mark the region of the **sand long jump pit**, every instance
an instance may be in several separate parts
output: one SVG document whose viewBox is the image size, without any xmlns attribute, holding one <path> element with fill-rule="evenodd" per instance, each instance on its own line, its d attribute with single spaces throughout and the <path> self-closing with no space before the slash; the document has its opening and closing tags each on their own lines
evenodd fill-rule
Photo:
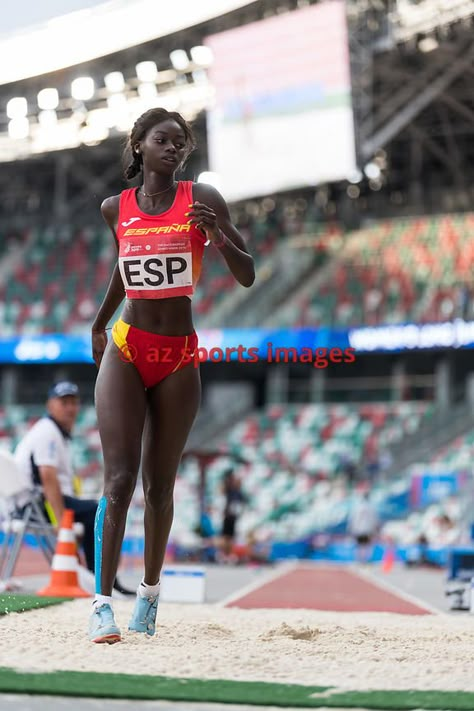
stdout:
<svg viewBox="0 0 474 711">
<path fill-rule="evenodd" d="M 94 645 L 87 640 L 87 627 L 91 600 L 76 600 L 19 614 L 11 613 L 0 618 L 0 691 L 28 690 L 32 693 L 54 693 L 109 697 L 182 699 L 308 707 L 431 709 L 474 709 L 474 675 L 472 669 L 474 618 L 469 615 L 434 614 L 428 609 L 414 607 L 411 613 L 323 610 L 273 607 L 271 591 L 284 595 L 290 580 L 283 576 L 231 602 L 231 606 L 159 604 L 157 634 L 151 638 L 126 631 L 134 601 L 115 601 L 114 606 L 123 641 L 114 645 Z M 260 606 L 263 592 L 268 598 L 270 610 Z M 330 591 L 322 589 L 322 599 L 330 598 Z M 295 571 L 288 573 L 301 586 Z M 252 595 L 257 607 L 251 607 Z M 317 589 L 312 594 L 317 603 Z"/>
</svg>

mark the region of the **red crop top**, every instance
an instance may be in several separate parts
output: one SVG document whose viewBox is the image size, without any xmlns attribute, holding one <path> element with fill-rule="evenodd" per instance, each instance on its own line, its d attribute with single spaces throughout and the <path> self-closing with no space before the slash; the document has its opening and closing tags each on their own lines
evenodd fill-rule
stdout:
<svg viewBox="0 0 474 711">
<path fill-rule="evenodd" d="M 179 296 L 187 296 L 191 299 L 200 275 L 203 252 L 206 238 L 194 224 L 189 224 L 185 213 L 190 211 L 190 206 L 193 202 L 192 181 L 179 181 L 174 202 L 168 210 L 158 215 L 150 215 L 141 211 L 136 200 L 136 188 L 127 189 L 121 193 L 117 234 L 119 245 L 119 267 L 127 298 L 132 299 L 158 299 Z"/>
</svg>

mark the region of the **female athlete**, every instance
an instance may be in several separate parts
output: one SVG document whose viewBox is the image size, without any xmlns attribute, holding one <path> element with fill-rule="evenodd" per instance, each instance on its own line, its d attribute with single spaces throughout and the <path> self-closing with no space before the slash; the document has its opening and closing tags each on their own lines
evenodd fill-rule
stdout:
<svg viewBox="0 0 474 711">
<path fill-rule="evenodd" d="M 186 441 L 199 407 L 201 390 L 199 370 L 194 357 L 198 343 L 192 320 L 191 300 L 199 277 L 204 246 L 208 242 L 220 251 L 229 269 L 240 284 L 249 288 L 255 280 L 254 263 L 243 238 L 232 223 L 226 203 L 218 191 L 208 185 L 176 180 L 175 173 L 183 164 L 195 146 L 192 130 L 180 114 L 159 108 L 147 111 L 136 121 L 130 136 L 128 149 L 132 158 L 125 174 L 128 180 L 142 172 L 142 185 L 106 199 L 101 206 L 102 216 L 112 231 L 118 255 L 118 262 L 92 328 L 93 357 L 99 370 L 95 390 L 95 402 L 104 460 L 104 486 L 95 521 L 95 564 L 96 592 L 89 627 L 90 641 L 114 643 L 122 638 L 114 619 L 111 596 L 123 539 L 128 508 L 134 491 L 141 461 L 145 506 L 144 577 L 139 585 L 129 630 L 154 635 L 159 592 L 160 576 L 173 517 L 173 495 L 176 473 Z M 125 297 L 126 301 L 120 319 L 113 325 L 111 341 L 107 343 L 106 326 Z"/>
</svg>

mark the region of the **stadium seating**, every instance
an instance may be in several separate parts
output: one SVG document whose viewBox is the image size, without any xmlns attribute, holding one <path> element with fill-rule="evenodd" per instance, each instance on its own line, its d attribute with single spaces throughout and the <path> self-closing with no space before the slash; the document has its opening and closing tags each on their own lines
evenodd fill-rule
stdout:
<svg viewBox="0 0 474 711">
<path fill-rule="evenodd" d="M 310 533 L 316 522 L 320 525 L 332 525 L 347 514 L 347 496 L 349 491 L 345 467 L 353 461 L 362 479 L 377 473 L 369 468 L 390 444 L 400 441 L 404 435 L 416 431 L 423 419 L 432 415 L 433 408 L 424 403 L 408 403 L 395 404 L 271 406 L 260 412 L 250 415 L 232 428 L 223 442 L 224 455 L 216 459 L 207 469 L 208 494 L 214 508 L 217 522 L 223 506 L 221 487 L 221 476 L 229 465 L 235 466 L 243 481 L 244 488 L 252 502 L 242 519 L 243 531 L 261 530 L 272 536 L 293 538 Z M 81 477 L 84 496 L 97 497 L 101 494 L 103 465 L 94 407 L 86 406 L 81 409 L 73 441 L 76 473 Z M 198 467 L 192 458 L 184 458 L 176 491 L 176 513 L 173 535 L 182 544 L 189 538 L 198 519 Z M 13 449 L 21 436 L 44 411 L 41 407 L 12 406 L 0 410 L 0 448 Z M 138 490 L 129 517 L 129 535 L 142 535 L 143 521 L 142 493 Z"/>
<path fill-rule="evenodd" d="M 470 273 L 474 247 L 470 237 L 474 224 L 474 213 L 384 221 L 345 236 L 334 226 L 316 227 L 316 216 L 306 200 L 282 200 L 277 203 L 268 198 L 235 206 L 235 221 L 250 245 L 258 267 L 278 242 L 288 237 L 304 234 L 315 236 L 315 250 L 333 261 L 328 269 L 325 265 L 316 289 L 298 292 L 274 316 L 280 326 L 328 325 L 341 326 L 371 325 L 409 321 L 436 322 L 460 317 L 474 318 Z M 113 267 L 115 252 L 110 235 L 103 229 L 85 229 L 75 232 L 51 229 L 38 232 L 11 276 L 0 288 L 0 310 L 4 335 L 81 331 L 89 327 L 98 305 L 102 301 Z M 217 250 L 207 249 L 201 278 L 194 302 L 197 320 L 219 304 L 235 283 Z"/>
<path fill-rule="evenodd" d="M 471 429 L 436 451 L 426 461 L 415 464 L 405 473 L 408 485 L 413 476 L 438 475 L 457 476 L 460 488 L 459 492 L 430 505 L 423 510 L 413 512 L 405 519 L 389 522 L 384 526 L 383 534 L 402 546 L 413 546 L 422 538 L 433 548 L 452 545 L 459 542 L 461 536 L 466 536 L 466 519 L 462 520 L 468 507 L 468 519 L 471 520 L 471 512 L 469 486 L 474 454 L 474 430 Z M 468 498 L 464 497 L 467 491 Z"/>
<path fill-rule="evenodd" d="M 105 294 L 116 256 L 110 233 L 104 229 L 83 229 L 76 231 L 50 228 L 30 235 L 32 246 L 22 257 L 18 265 L 0 287 L 0 313 L 4 335 L 62 332 L 78 332 L 88 328 Z M 277 205 L 268 198 L 261 201 L 249 202 L 236 207 L 235 222 L 250 245 L 258 265 L 272 249 L 276 241 L 305 229 L 310 220 L 310 213 L 306 202 L 283 201 Z M 236 286 L 217 249 L 207 248 L 201 278 L 194 301 L 195 311 L 198 317 L 218 305 L 228 291 Z M 2 256 L 8 254 L 7 243 L 0 240 L 0 269 Z M 12 239 L 9 246 L 14 248 L 16 241 Z"/>
<path fill-rule="evenodd" d="M 241 519 L 241 531 L 248 533 L 255 530 L 260 534 L 281 540 L 294 540 L 310 534 L 314 529 L 335 526 L 346 518 L 350 503 L 346 469 L 348 462 L 354 463 L 362 479 L 376 475 L 373 463 L 381 467 L 384 452 L 390 445 L 400 441 L 406 434 L 415 432 L 423 420 L 433 414 L 432 406 L 421 403 L 396 403 L 398 404 L 272 406 L 243 420 L 231 430 L 223 443 L 225 453 L 207 468 L 208 493 L 217 523 L 224 507 L 220 483 L 224 472 L 230 466 L 236 470 L 251 501 Z M 194 461 L 186 461 L 181 470 L 181 479 L 185 484 L 185 510 L 196 512 L 196 489 L 199 475 Z"/>
<path fill-rule="evenodd" d="M 280 325 L 319 325 L 350 326 L 387 324 L 414 321 L 418 323 L 448 321 L 458 317 L 469 319 L 474 318 L 470 271 L 474 249 L 471 236 L 474 225 L 474 213 L 382 221 L 353 233 L 347 233 L 343 241 L 337 240 L 327 245 L 334 261 L 319 284 L 317 290 L 309 295 L 303 291 L 281 310 Z"/>
<path fill-rule="evenodd" d="M 436 468 L 445 469 L 443 471 L 459 469 L 470 469 L 474 460 L 474 432 L 472 430 L 458 437 L 433 455 L 429 463 L 431 467 Z"/>
<path fill-rule="evenodd" d="M 90 324 L 110 278 L 114 249 L 109 236 L 106 240 L 103 230 L 84 230 L 74 233 L 52 229 L 39 232 L 33 236 L 32 247 L 24 255 L 15 272 L 2 288 L 1 297 L 5 304 L 3 312 L 3 328 L 5 335 L 63 332 L 82 330 Z"/>
<path fill-rule="evenodd" d="M 222 452 L 207 468 L 207 493 L 215 526 L 218 531 L 224 504 L 221 483 L 224 472 L 230 467 L 236 471 L 251 502 L 242 515 L 238 532 L 242 538 L 256 531 L 261 540 L 299 540 L 310 535 L 316 530 L 336 530 L 349 514 L 353 493 L 348 477 L 347 464 L 352 461 L 359 481 L 377 479 L 371 488 L 374 500 L 380 502 L 409 488 L 410 472 L 393 482 L 385 482 L 377 476 L 383 472 L 383 454 L 391 445 L 401 441 L 405 435 L 415 432 L 434 412 L 433 406 L 421 403 L 408 402 L 388 404 L 341 405 L 272 405 L 248 416 L 232 428 L 222 442 Z M 407 519 L 386 524 L 382 534 L 402 545 L 411 545 L 423 534 L 434 544 L 449 543 L 449 537 L 460 533 L 457 523 L 452 529 L 441 529 L 446 513 L 454 523 L 460 518 L 460 501 L 451 499 L 440 504 L 430 506 L 426 511 L 412 513 Z M 103 463 L 94 407 L 86 406 L 81 409 L 73 442 L 76 472 L 81 476 L 83 496 L 97 498 L 101 495 Z M 194 529 L 198 520 L 199 469 L 194 459 L 185 457 L 181 465 L 175 493 L 175 516 L 171 541 L 185 547 L 195 544 Z M 474 453 L 474 431 L 469 431 L 436 453 L 423 467 L 426 471 L 442 472 L 469 469 Z M 44 412 L 42 407 L 11 406 L 0 410 L 0 447 L 12 450 L 22 435 Z M 128 518 L 126 535 L 132 540 L 143 537 L 143 493 L 138 487 Z"/>
</svg>

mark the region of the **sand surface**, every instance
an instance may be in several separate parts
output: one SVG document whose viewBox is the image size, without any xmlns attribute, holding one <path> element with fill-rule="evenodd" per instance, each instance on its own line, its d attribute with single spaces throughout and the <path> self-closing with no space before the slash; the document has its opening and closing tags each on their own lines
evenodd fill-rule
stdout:
<svg viewBox="0 0 474 711">
<path fill-rule="evenodd" d="M 126 631 L 133 601 L 115 601 L 116 620 L 123 633 L 123 642 L 113 645 L 95 645 L 87 639 L 87 625 L 91 603 L 88 599 L 76 601 L 21 614 L 15 613 L 0 618 L 0 665 L 27 671 L 72 670 L 247 680 L 256 680 L 334 686 L 344 689 L 419 689 L 474 690 L 472 655 L 474 647 L 474 618 L 467 614 L 452 615 L 405 616 L 386 613 L 338 613 L 302 610 L 253 610 L 227 609 L 211 605 L 188 605 L 160 604 L 157 633 L 153 638 Z"/>
</svg>

